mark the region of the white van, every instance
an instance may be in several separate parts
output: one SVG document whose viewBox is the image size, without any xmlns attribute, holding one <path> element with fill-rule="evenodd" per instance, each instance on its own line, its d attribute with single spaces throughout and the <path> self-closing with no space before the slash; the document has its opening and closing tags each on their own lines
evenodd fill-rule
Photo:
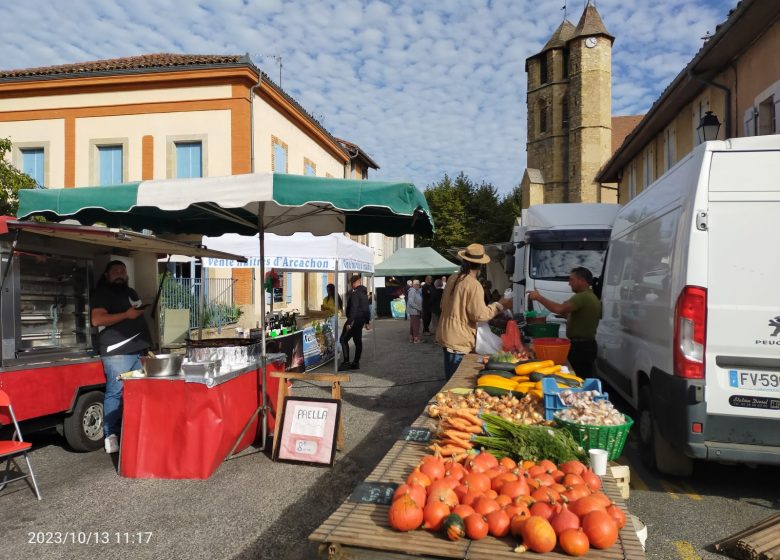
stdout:
<svg viewBox="0 0 780 560">
<path fill-rule="evenodd" d="M 692 459 L 761 464 L 780 464 L 780 220 L 780 135 L 709 142 L 698 147 L 621 210 L 614 224 L 603 274 L 603 314 L 597 334 L 599 375 L 636 408 L 643 463 L 668 474 L 687 476 L 692 472 Z"/>
<path fill-rule="evenodd" d="M 531 291 L 538 290 L 546 297 L 557 302 L 563 302 L 573 296 L 568 282 L 571 270 L 579 266 L 587 267 L 596 277 L 601 272 L 613 222 L 620 208 L 617 204 L 565 203 L 552 203 L 531 206 L 523 211 L 513 230 L 512 239 L 514 255 L 507 267 L 507 273 L 511 275 L 514 286 L 513 311 L 520 312 L 526 310 L 545 311 L 542 305 L 527 298 Z M 559 318 L 558 322 L 565 323 L 565 318 Z"/>
</svg>

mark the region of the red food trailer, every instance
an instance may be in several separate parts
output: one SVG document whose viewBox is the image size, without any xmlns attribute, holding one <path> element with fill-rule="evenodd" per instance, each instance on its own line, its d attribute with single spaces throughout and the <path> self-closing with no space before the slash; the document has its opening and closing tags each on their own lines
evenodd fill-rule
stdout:
<svg viewBox="0 0 780 560">
<path fill-rule="evenodd" d="M 0 216 L 0 388 L 9 394 L 23 432 L 56 427 L 75 451 L 90 451 L 103 447 L 103 394 L 105 379 L 102 364 L 93 347 L 95 332 L 90 323 L 90 292 L 106 263 L 115 258 L 122 259 L 127 265 L 131 284 L 146 303 L 155 302 L 158 289 L 158 258 L 167 254 L 238 259 L 244 258 L 197 246 L 120 229 L 34 222 L 18 222 L 13 218 Z M 150 332 L 159 333 L 158 313 L 149 312 Z M 9 429 L 10 417 L 0 412 L 0 431 Z"/>
</svg>

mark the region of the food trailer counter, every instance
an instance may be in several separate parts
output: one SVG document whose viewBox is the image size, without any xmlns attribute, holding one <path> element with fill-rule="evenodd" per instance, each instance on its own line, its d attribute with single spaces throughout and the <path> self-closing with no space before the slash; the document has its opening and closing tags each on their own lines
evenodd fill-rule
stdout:
<svg viewBox="0 0 780 560">
<path fill-rule="evenodd" d="M 246 448 L 261 436 L 259 417 L 262 405 L 262 371 L 257 363 L 235 367 L 214 377 L 199 375 L 130 378 L 125 381 L 122 429 L 120 445 L 119 474 L 131 478 L 207 479 L 227 457 Z M 274 429 L 279 379 L 268 375 L 265 390 L 267 404 L 270 408 L 268 419 L 269 432 Z M 267 371 L 284 371 L 286 359 L 285 353 L 267 355 Z"/>
</svg>

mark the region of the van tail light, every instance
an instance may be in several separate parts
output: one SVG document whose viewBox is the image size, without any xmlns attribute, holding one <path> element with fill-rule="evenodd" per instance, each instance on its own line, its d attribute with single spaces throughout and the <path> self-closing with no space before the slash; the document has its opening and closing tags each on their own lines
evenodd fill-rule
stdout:
<svg viewBox="0 0 780 560">
<path fill-rule="evenodd" d="M 678 298 L 675 309 L 674 321 L 674 374 L 680 377 L 692 379 L 703 379 L 705 375 L 704 361 L 706 344 L 707 292 L 705 288 L 694 286 L 686 286 Z"/>
</svg>

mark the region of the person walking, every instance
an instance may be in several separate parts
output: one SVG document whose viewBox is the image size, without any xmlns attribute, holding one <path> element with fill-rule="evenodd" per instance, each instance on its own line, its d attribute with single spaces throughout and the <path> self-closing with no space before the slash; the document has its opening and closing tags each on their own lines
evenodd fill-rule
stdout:
<svg viewBox="0 0 780 560">
<path fill-rule="evenodd" d="M 484 291 L 478 277 L 481 266 L 491 261 L 490 257 L 486 254 L 483 245 L 474 243 L 469 245 L 466 249 L 459 251 L 458 255 L 462 261 L 461 269 L 448 279 L 442 298 L 441 316 L 436 335 L 436 341 L 443 349 L 445 379 L 449 380 L 457 369 L 464 355 L 474 350 L 476 343 L 476 325 L 478 321 L 488 321 L 505 309 L 511 309 L 512 299 L 504 298 L 487 306 L 484 301 Z"/>
<path fill-rule="evenodd" d="M 555 302 L 543 296 L 536 289 L 529 294 L 529 299 L 540 303 L 551 312 L 567 317 L 566 333 L 571 343 L 568 355 L 568 362 L 578 377 L 584 378 L 596 376 L 594 365 L 597 352 L 597 345 L 595 339 L 597 328 L 601 315 L 601 303 L 592 290 L 593 276 L 591 271 L 584 267 L 575 267 L 570 273 L 569 284 L 574 294 L 570 299 L 562 303 Z"/>
<path fill-rule="evenodd" d="M 432 316 L 432 294 L 434 289 L 432 276 L 427 275 L 424 282 L 421 286 L 422 304 L 422 319 L 423 335 L 431 335 L 430 328 Z"/>
<path fill-rule="evenodd" d="M 342 349 L 343 361 L 338 370 L 359 369 L 359 364 L 362 353 L 362 335 L 363 327 L 369 319 L 369 311 L 367 289 L 362 284 L 362 279 L 360 275 L 356 274 L 350 278 L 351 291 L 348 297 L 346 307 L 346 321 L 339 340 Z M 355 349 L 354 360 L 350 361 L 349 341 L 351 338 L 354 343 Z"/>
<path fill-rule="evenodd" d="M 419 280 L 414 280 L 407 294 L 407 298 L 406 302 L 410 325 L 410 342 L 415 343 L 423 342 L 420 337 L 421 317 L 423 306 L 420 282 Z"/>
<path fill-rule="evenodd" d="M 436 329 L 439 323 L 441 312 L 441 305 L 442 295 L 444 291 L 443 283 L 441 279 L 437 279 L 434 283 L 431 298 L 431 304 L 432 324 L 434 329 Z"/>
<path fill-rule="evenodd" d="M 119 451 L 119 438 L 121 423 L 121 408 L 123 389 L 123 382 L 118 377 L 121 373 L 143 369 L 139 358 L 151 347 L 151 338 L 144 314 L 145 307 L 136 292 L 128 286 L 128 276 L 125 263 L 119 260 L 112 260 L 107 265 L 91 297 L 92 310 L 90 314 L 91 324 L 99 329 L 98 342 L 100 355 L 106 379 L 106 386 L 104 395 L 103 414 L 104 445 L 106 453 L 115 453 Z"/>
</svg>

